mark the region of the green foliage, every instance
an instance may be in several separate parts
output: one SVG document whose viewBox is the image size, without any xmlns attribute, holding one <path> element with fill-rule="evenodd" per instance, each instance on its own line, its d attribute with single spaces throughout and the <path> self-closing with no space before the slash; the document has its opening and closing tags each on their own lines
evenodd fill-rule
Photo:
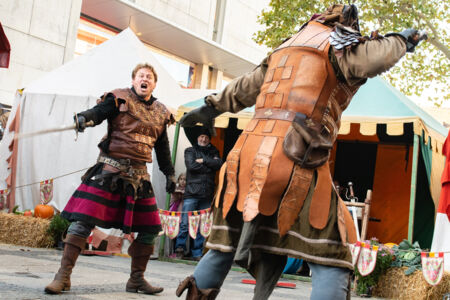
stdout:
<svg viewBox="0 0 450 300">
<path fill-rule="evenodd" d="M 418 242 L 411 244 L 408 240 L 404 240 L 397 246 L 393 246 L 394 253 L 395 259 L 392 263 L 392 267 L 400 267 L 405 266 L 409 268 L 405 271 L 405 275 L 411 275 L 414 271 L 422 269 L 421 262 L 421 254 L 422 250 Z"/>
<path fill-rule="evenodd" d="M 373 272 L 366 276 L 362 276 L 358 269 L 355 265 L 355 275 L 357 279 L 357 283 L 356 292 L 359 295 L 371 295 L 372 288 L 376 286 L 381 275 L 384 274 L 391 265 L 393 257 L 393 253 L 391 249 L 379 243 L 374 239 L 370 241 L 370 245 L 374 245 L 379 246 L 376 263 Z"/>
<path fill-rule="evenodd" d="M 51 220 L 47 233 L 51 236 L 53 240 L 55 245 L 62 239 L 62 234 L 66 231 L 70 224 L 70 222 L 63 218 L 58 214 L 55 214 Z"/>
<path fill-rule="evenodd" d="M 363 35 L 369 35 L 371 31 L 379 30 L 382 35 L 391 32 L 399 32 L 407 28 L 415 28 L 428 31 L 429 39 L 419 45 L 414 53 L 406 55 L 406 59 L 402 59 L 399 64 L 383 76 L 406 95 L 422 95 L 425 91 L 429 100 L 438 106 L 450 99 L 448 85 L 450 70 L 450 50 L 447 46 L 450 44 L 449 23 L 450 6 L 448 1 L 434 0 L 374 0 L 360 1 L 350 1 L 358 6 L 359 11 L 361 31 Z M 266 45 L 270 48 L 275 48 L 286 38 L 297 32 L 301 25 L 309 20 L 313 14 L 322 12 L 329 6 L 340 1 L 320 1 L 314 0 L 310 1 L 292 0 L 271 0 L 269 10 L 263 10 L 257 21 L 266 28 L 254 34 L 254 39 L 257 43 Z"/>
</svg>

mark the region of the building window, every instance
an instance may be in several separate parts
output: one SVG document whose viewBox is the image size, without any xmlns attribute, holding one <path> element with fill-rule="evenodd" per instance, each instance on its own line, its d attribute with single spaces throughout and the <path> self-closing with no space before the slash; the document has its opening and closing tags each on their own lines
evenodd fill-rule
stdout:
<svg viewBox="0 0 450 300">
<path fill-rule="evenodd" d="M 75 52 L 74 56 L 77 57 L 84 54 L 93 48 L 108 40 L 119 33 L 103 27 L 83 18 L 80 19 L 75 47 Z M 154 47 L 143 42 L 143 43 L 156 59 L 173 78 L 183 87 L 188 88 L 189 86 L 190 70 L 194 65 L 194 64 L 160 49 Z"/>
</svg>

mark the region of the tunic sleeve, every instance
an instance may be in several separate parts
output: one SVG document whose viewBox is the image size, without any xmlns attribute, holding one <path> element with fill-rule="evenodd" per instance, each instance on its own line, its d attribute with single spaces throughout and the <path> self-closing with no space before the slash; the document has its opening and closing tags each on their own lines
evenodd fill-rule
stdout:
<svg viewBox="0 0 450 300">
<path fill-rule="evenodd" d="M 237 112 L 256 103 L 256 99 L 260 91 L 260 88 L 263 83 L 264 78 L 267 68 L 267 58 L 256 68 L 251 72 L 245 74 L 235 79 L 227 85 L 221 93 L 214 95 L 210 95 L 205 98 L 205 103 L 209 104 L 219 111 L 224 112 Z"/>
<path fill-rule="evenodd" d="M 367 78 L 374 77 L 386 71 L 395 65 L 406 52 L 406 45 L 404 39 L 398 36 L 391 36 L 382 39 L 366 41 L 366 42 L 359 44 L 348 51 L 346 50 L 341 57 L 337 57 L 337 61 L 341 71 L 349 85 L 356 85 L 364 83 Z"/>
</svg>

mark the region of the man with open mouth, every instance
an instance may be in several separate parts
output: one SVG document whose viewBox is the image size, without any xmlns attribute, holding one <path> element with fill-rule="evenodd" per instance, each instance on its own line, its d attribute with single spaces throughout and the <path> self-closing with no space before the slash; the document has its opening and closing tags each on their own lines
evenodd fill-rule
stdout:
<svg viewBox="0 0 450 300">
<path fill-rule="evenodd" d="M 154 247 L 154 241 L 161 229 L 161 225 L 155 198 L 146 163 L 152 162 L 152 149 L 155 149 L 159 167 L 166 176 L 166 191 L 172 193 L 175 189 L 174 169 L 172 165 L 168 138 L 166 130 L 168 125 L 174 124 L 174 118 L 167 108 L 152 95 L 157 81 L 157 74 L 152 66 L 144 63 L 136 66 L 132 72 L 132 87 L 114 90 L 101 96 L 95 107 L 76 115 L 77 130 L 83 132 L 86 127 L 98 125 L 107 119 L 108 129 L 106 134 L 99 143 L 100 153 L 96 164 L 89 169 L 82 177 L 82 183 L 71 197 L 61 215 L 72 223 L 68 229 L 60 268 L 54 279 L 45 289 L 46 293 L 57 294 L 70 289 L 70 274 L 81 251 L 85 248 L 86 240 L 95 226 L 120 229 L 125 233 L 138 232 L 137 238 L 133 241 L 128 250 L 131 260 L 131 274 L 126 286 L 126 292 L 153 294 L 162 292 L 163 288 L 150 285 L 143 276 Z"/>
</svg>

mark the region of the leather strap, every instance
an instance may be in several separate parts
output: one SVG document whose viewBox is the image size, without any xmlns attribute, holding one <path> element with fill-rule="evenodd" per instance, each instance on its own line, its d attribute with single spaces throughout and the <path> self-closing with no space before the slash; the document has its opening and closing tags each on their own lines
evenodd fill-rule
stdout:
<svg viewBox="0 0 450 300">
<path fill-rule="evenodd" d="M 238 175 L 238 171 L 240 155 L 243 146 L 245 142 L 248 135 L 246 134 L 241 134 L 235 144 L 233 148 L 229 153 L 226 162 L 227 165 L 226 170 L 227 186 L 224 195 L 223 214 L 223 218 L 225 218 L 231 207 L 236 197 L 238 190 L 238 181 L 237 183 Z"/>
<path fill-rule="evenodd" d="M 302 168 L 296 164 L 293 171 L 287 190 L 281 202 L 278 214 L 278 227 L 280 236 L 284 236 L 294 223 L 298 217 L 308 193 L 314 172 L 313 169 Z"/>
<path fill-rule="evenodd" d="M 225 174 L 227 167 L 227 163 L 225 162 L 222 166 L 219 172 L 219 180 L 217 190 L 215 196 L 215 206 L 219 208 L 219 204 L 223 187 Z"/>
<path fill-rule="evenodd" d="M 258 206 L 262 190 L 266 181 L 269 169 L 271 158 L 278 140 L 278 138 L 273 136 L 267 136 L 263 138 L 253 162 L 252 170 L 251 174 L 252 174 L 249 191 L 244 201 L 243 218 L 244 221 L 247 222 L 251 221 L 259 212 Z"/>
<path fill-rule="evenodd" d="M 317 171 L 317 183 L 315 187 L 314 193 L 312 197 L 310 210 L 309 213 L 309 219 L 311 226 L 317 229 L 324 229 L 328 221 L 331 199 L 332 184 L 329 166 L 328 160 L 326 163 L 316 169 Z"/>
<path fill-rule="evenodd" d="M 264 109 L 260 109 L 256 110 L 254 117 L 256 119 L 265 119 L 284 120 L 290 121 L 294 120 L 296 113 L 292 111 L 281 109 L 266 108 Z"/>
</svg>

